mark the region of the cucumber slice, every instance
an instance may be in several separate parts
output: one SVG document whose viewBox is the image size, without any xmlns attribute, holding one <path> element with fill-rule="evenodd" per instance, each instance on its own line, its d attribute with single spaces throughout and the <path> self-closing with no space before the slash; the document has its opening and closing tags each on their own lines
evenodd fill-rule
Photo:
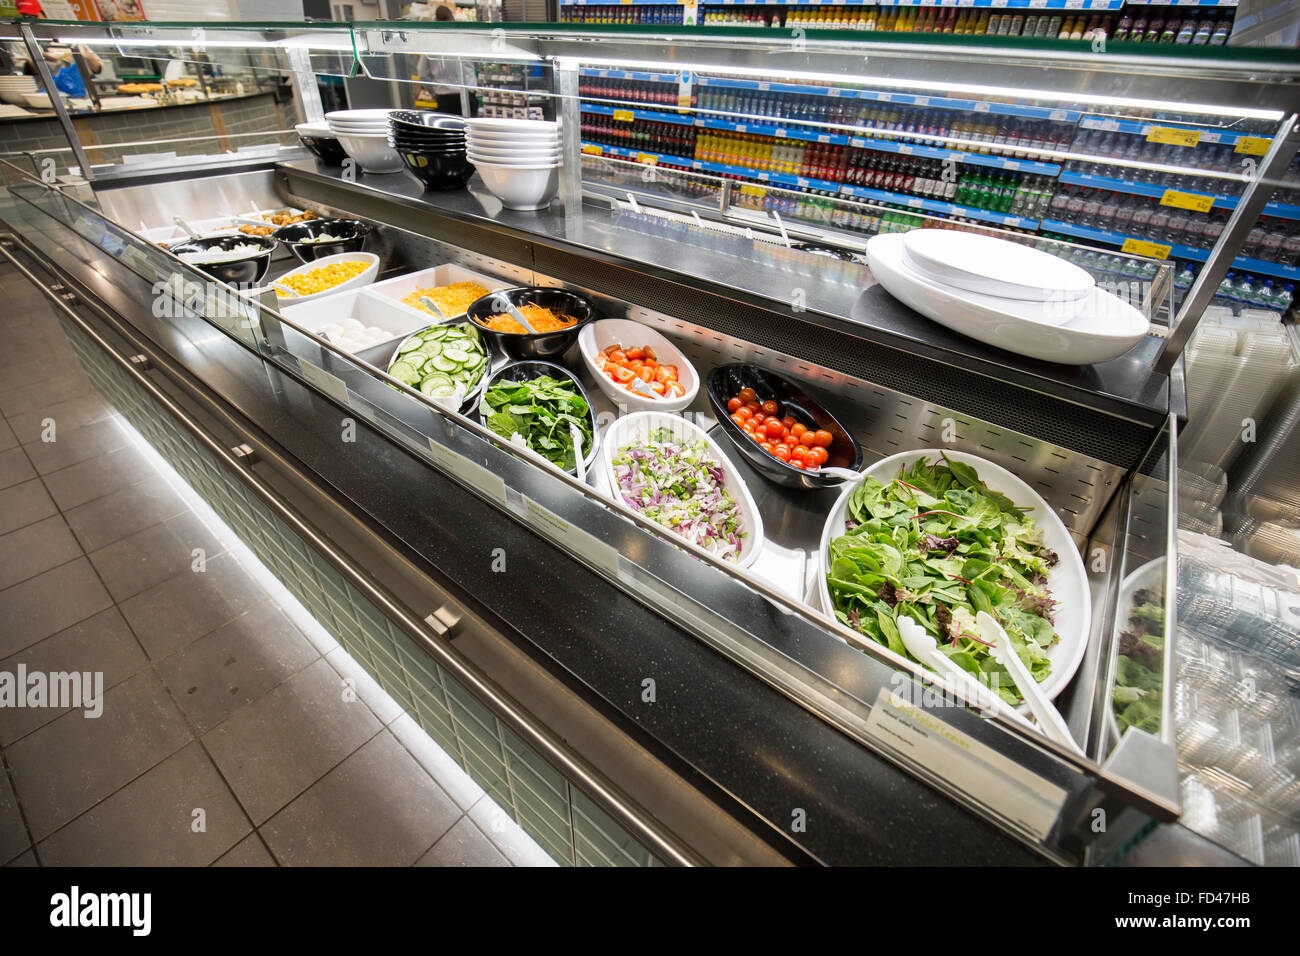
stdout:
<svg viewBox="0 0 1300 956">
<path fill-rule="evenodd" d="M 446 385 L 435 388 L 433 391 L 425 393 L 435 397 L 447 397 L 453 395 L 456 390 L 454 385 Z"/>
<path fill-rule="evenodd" d="M 442 372 L 454 372 L 460 370 L 460 363 L 451 359 L 445 353 L 441 355 L 431 357 L 429 361 L 432 363 L 433 367 Z"/>
<path fill-rule="evenodd" d="M 420 335 L 412 335 L 402 343 L 398 350 L 398 354 L 409 352 L 420 348 L 424 341 Z"/>
<path fill-rule="evenodd" d="M 468 363 L 471 356 L 466 352 L 459 348 L 448 347 L 443 351 L 442 356 L 447 360 L 462 365 Z"/>
<path fill-rule="evenodd" d="M 431 356 L 437 355 L 443 352 L 445 347 L 443 343 L 438 341 L 426 341 L 422 346 L 420 351 L 424 354 Z"/>
<path fill-rule="evenodd" d="M 408 385 L 413 385 L 420 381 L 420 375 L 417 369 L 407 362 L 398 361 L 390 368 L 389 373 L 392 377 Z"/>
<path fill-rule="evenodd" d="M 432 386 L 450 385 L 454 385 L 454 381 L 451 377 L 444 374 L 436 372 L 430 375 L 425 376 L 421 382 L 421 388 Z"/>
</svg>

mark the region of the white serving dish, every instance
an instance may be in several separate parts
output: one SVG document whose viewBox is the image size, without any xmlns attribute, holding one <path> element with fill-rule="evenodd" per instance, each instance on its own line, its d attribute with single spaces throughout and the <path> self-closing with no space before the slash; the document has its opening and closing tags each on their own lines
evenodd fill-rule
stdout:
<svg viewBox="0 0 1300 956">
<path fill-rule="evenodd" d="M 303 296 L 280 296 L 277 291 L 277 303 L 279 307 L 286 308 L 334 295 L 352 289 L 356 289 L 373 283 L 378 273 L 379 258 L 376 254 L 360 251 L 341 253 L 324 257 L 302 265 L 285 273 L 274 281 L 281 282 L 285 277 L 302 274 L 321 267 L 343 262 L 362 261 L 368 263 L 368 267 L 362 272 L 348 280 L 321 292 Z"/>
<path fill-rule="evenodd" d="M 49 94 L 44 92 L 23 92 L 22 99 L 28 107 L 35 109 L 53 109 L 53 105 Z"/>
<path fill-rule="evenodd" d="M 903 234 L 904 255 L 908 265 L 916 272 L 933 282 L 984 295 L 1030 301 L 1072 301 L 1086 297 L 1096 284 L 1092 275 L 1073 263 L 1038 249 L 987 235 L 938 229 L 917 229 Z"/>
<path fill-rule="evenodd" d="M 364 171 L 375 173 L 386 173 L 402 171 L 404 163 L 397 150 L 388 145 L 387 138 L 384 134 L 357 136 L 338 132 L 337 138 L 344 151 L 361 166 Z"/>
<path fill-rule="evenodd" d="M 598 386 L 615 404 L 624 406 L 630 411 L 653 411 L 678 412 L 687 407 L 695 400 L 700 384 L 700 375 L 685 356 L 666 337 L 656 330 L 635 321 L 622 319 L 602 319 L 586 324 L 578 335 L 578 345 L 585 364 Z M 616 384 L 597 368 L 594 357 L 613 343 L 631 347 L 649 347 L 653 349 L 660 364 L 671 364 L 677 366 L 679 382 L 686 391 L 684 395 L 676 397 L 649 398 L 627 390 Z"/>
<path fill-rule="evenodd" d="M 385 305 L 411 317 L 422 326 L 438 323 L 437 317 L 425 311 L 411 307 L 400 300 L 418 287 L 426 288 L 470 281 L 477 282 L 491 292 L 513 287 L 514 283 L 484 275 L 454 264 L 445 264 L 384 280 L 369 286 L 361 292 L 364 296 L 382 301 Z"/>
<path fill-rule="evenodd" d="M 331 335 L 331 341 L 353 354 L 383 345 L 392 345 L 416 330 L 429 324 L 426 318 L 410 315 L 409 311 L 395 308 L 389 300 L 368 295 L 370 288 L 366 287 L 325 295 L 308 302 L 292 305 L 281 305 L 282 314 L 299 326 L 318 334 L 328 325 L 341 325 L 346 320 L 351 319 L 366 327 L 378 327 L 389 333 L 386 338 L 351 349 L 341 345 Z"/>
<path fill-rule="evenodd" d="M 644 438 L 650 431 L 663 427 L 669 428 L 684 440 L 702 439 L 724 474 L 724 486 L 737 502 L 741 514 L 742 530 L 748 532 L 741 542 L 740 557 L 735 566 L 743 569 L 753 565 L 763 547 L 764 535 L 761 515 L 748 489 L 736 468 L 707 433 L 682 417 L 668 412 L 646 411 L 632 414 L 618 419 L 609 426 L 602 437 L 600 463 L 612 499 L 617 493 L 617 484 L 611 460 L 620 447 Z"/>
<path fill-rule="evenodd" d="M 867 249 L 872 274 L 892 296 L 929 318 L 953 330 L 983 342 L 1030 358 L 1070 365 L 1085 365 L 1107 361 L 1122 355 L 1143 339 L 1150 327 L 1142 312 L 1096 286 L 1083 300 L 1079 312 L 1063 324 L 1050 321 L 1052 307 L 1074 307 L 1076 303 L 1045 303 L 996 298 L 940 285 L 913 273 L 902 259 L 902 233 L 876 235 L 868 240 Z"/>
<path fill-rule="evenodd" d="M 1054 616 L 1058 641 L 1047 651 L 1051 664 L 1051 674 L 1038 687 L 1050 699 L 1055 698 L 1072 679 L 1082 660 L 1090 634 L 1091 596 L 1085 569 L 1077 548 L 1061 520 L 1044 500 L 1023 481 L 1006 469 L 980 457 L 951 450 L 921 449 L 889 456 L 866 469 L 865 474 L 883 482 L 893 478 L 923 455 L 933 463 L 946 454 L 949 459 L 971 465 L 990 489 L 1001 492 L 1027 511 L 1043 530 L 1045 546 L 1060 556 L 1057 565 L 1048 573 L 1048 586 L 1058 603 Z M 843 534 L 848 500 L 860 483 L 856 482 L 846 486 L 832 508 L 823 528 L 818 555 L 818 594 L 821 607 L 829 617 L 835 616 L 826 580 L 829 548 L 832 539 Z"/>
<path fill-rule="evenodd" d="M 498 164 L 475 163 L 478 173 L 489 190 L 508 208 L 518 210 L 534 210 L 546 205 L 554 198 L 558 191 L 558 166 L 506 166 Z"/>
</svg>

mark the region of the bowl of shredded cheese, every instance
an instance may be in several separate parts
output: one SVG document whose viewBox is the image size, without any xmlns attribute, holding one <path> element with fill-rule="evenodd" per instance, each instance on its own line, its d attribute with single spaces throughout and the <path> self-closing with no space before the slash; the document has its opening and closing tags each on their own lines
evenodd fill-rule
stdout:
<svg viewBox="0 0 1300 956">
<path fill-rule="evenodd" d="M 471 304 L 489 293 L 488 289 L 479 283 L 472 281 L 464 281 L 439 286 L 423 287 L 418 286 L 400 300 L 403 304 L 438 317 L 420 302 L 421 297 L 429 298 L 447 319 L 463 315 Z"/>
<path fill-rule="evenodd" d="M 273 283 L 280 302 L 286 304 L 298 304 L 319 297 L 370 284 L 378 275 L 379 257 L 373 253 L 359 252 L 348 252 L 321 258 L 288 272 Z"/>
<path fill-rule="evenodd" d="M 562 289 L 538 287 L 516 287 L 486 294 L 468 307 L 466 314 L 493 345 L 512 358 L 519 360 L 558 357 L 575 342 L 582 327 L 597 316 L 592 303 L 584 297 Z M 535 331 L 531 334 L 500 305 L 498 296 L 502 296 L 521 312 Z"/>
</svg>

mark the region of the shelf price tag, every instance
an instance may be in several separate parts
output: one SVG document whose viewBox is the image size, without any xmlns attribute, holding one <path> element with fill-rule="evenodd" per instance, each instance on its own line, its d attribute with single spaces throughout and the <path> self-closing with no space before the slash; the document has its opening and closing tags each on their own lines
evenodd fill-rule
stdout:
<svg viewBox="0 0 1300 956">
<path fill-rule="evenodd" d="M 632 110 L 624 109 L 615 109 L 613 112 L 613 118 L 615 121 L 630 122 L 634 120 L 634 114 Z"/>
<path fill-rule="evenodd" d="M 974 111 L 976 112 L 985 113 L 990 112 L 991 107 L 989 103 L 984 101 L 979 101 L 974 104 Z"/>
<path fill-rule="evenodd" d="M 1124 240 L 1121 250 L 1126 253 L 1160 259 L 1167 259 L 1172 249 L 1170 245 L 1157 243 L 1129 237 Z"/>
<path fill-rule="evenodd" d="M 614 576 L 619 574 L 619 554 L 616 549 L 534 501 L 526 495 L 521 495 L 524 517 L 547 537 L 555 541 L 571 552 L 587 560 L 592 564 Z"/>
<path fill-rule="evenodd" d="M 299 365 L 303 376 L 308 382 L 322 391 L 337 402 L 346 406 L 349 404 L 347 387 L 343 380 L 306 360 L 299 357 Z"/>
<path fill-rule="evenodd" d="M 635 160 L 639 163 L 649 165 L 657 165 L 657 156 L 649 153 L 638 153 Z"/>
<path fill-rule="evenodd" d="M 431 458 L 443 470 L 464 480 L 466 484 L 476 488 L 491 500 L 503 505 L 506 503 L 506 486 L 502 477 L 474 461 L 429 439 L 428 444 Z"/>
<path fill-rule="evenodd" d="M 1242 137 L 1237 143 L 1234 152 L 1244 154 L 1261 156 L 1267 153 L 1271 141 L 1267 138 L 1259 137 Z"/>
<path fill-rule="evenodd" d="M 865 728 L 868 735 L 887 751 L 921 767 L 1038 838 L 1045 839 L 1059 816 L 1067 795 L 1066 791 L 1028 770 L 984 744 L 950 725 L 930 709 L 915 706 L 904 696 L 884 687 L 872 707 Z M 907 696 L 920 697 L 919 685 L 911 684 L 918 691 Z"/>
<path fill-rule="evenodd" d="M 1155 126 L 1150 128 L 1147 138 L 1148 142 L 1188 147 L 1196 147 L 1200 141 L 1202 133 L 1198 130 L 1193 130 Z"/>
<path fill-rule="evenodd" d="M 1213 206 L 1215 197 L 1193 193 L 1183 192 L 1172 189 L 1166 189 L 1160 200 L 1160 204 L 1174 207 L 1187 209 L 1199 212 L 1208 212 Z"/>
<path fill-rule="evenodd" d="M 1053 121 L 1067 121 L 1069 116 L 1068 111 L 1062 109 L 1055 109 L 1050 112 L 1049 119 Z"/>
<path fill-rule="evenodd" d="M 597 144 L 584 144 L 582 147 L 582 153 L 599 156 L 603 154 L 603 147 Z"/>
</svg>

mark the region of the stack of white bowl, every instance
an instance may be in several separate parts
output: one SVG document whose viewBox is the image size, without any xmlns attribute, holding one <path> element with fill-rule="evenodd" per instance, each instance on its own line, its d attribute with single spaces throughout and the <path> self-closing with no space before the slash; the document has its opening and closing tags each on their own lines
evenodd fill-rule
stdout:
<svg viewBox="0 0 1300 956">
<path fill-rule="evenodd" d="M 1062 364 L 1081 365 L 1107 361 L 1122 355 L 1144 338 L 1150 326 L 1143 312 L 1096 285 L 1092 275 L 1067 260 L 1038 249 L 986 235 L 941 229 L 921 229 L 902 234 L 880 234 L 868 240 L 867 251 L 873 277 L 893 296 L 925 316 L 959 333 L 1024 356 Z"/>
<path fill-rule="evenodd" d="M 325 116 L 330 131 L 344 150 L 364 171 L 374 173 L 389 173 L 401 171 L 404 165 L 400 155 L 388 142 L 390 109 L 360 109 L 329 112 Z"/>
<path fill-rule="evenodd" d="M 497 118 L 478 118 L 469 120 L 466 132 L 467 158 L 477 169 L 485 185 L 508 209 L 533 210 L 547 205 L 557 194 L 559 182 L 559 168 L 562 164 L 558 122 Z"/>
<path fill-rule="evenodd" d="M 37 79 L 33 76 L 15 75 L 17 76 L 0 76 L 0 100 L 14 105 L 23 106 L 27 105 L 24 99 L 25 94 L 34 94 L 38 91 Z"/>
</svg>

